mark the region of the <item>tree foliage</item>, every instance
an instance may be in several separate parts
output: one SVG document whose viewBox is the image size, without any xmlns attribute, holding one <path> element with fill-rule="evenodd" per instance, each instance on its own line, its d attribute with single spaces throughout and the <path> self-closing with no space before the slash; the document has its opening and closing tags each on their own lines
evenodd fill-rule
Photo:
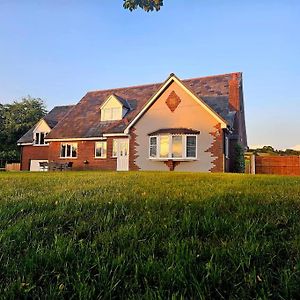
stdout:
<svg viewBox="0 0 300 300">
<path fill-rule="evenodd" d="M 29 96 L 28 97 L 22 98 L 20 102 L 16 101 L 10 104 L 0 104 L 0 160 L 5 161 L 13 161 L 18 160 L 19 154 L 19 150 L 17 146 L 17 140 L 24 134 L 42 118 L 46 113 L 46 108 L 44 102 L 39 98 L 33 98 Z"/>
<path fill-rule="evenodd" d="M 237 173 L 244 173 L 245 171 L 245 165 L 244 150 L 243 146 L 238 143 L 237 143 L 234 148 L 235 153 L 234 158 L 234 169 L 233 171 Z"/>
<path fill-rule="evenodd" d="M 294 150 L 295 149 L 277 150 L 275 149 L 271 146 L 263 146 L 262 148 L 252 149 L 249 150 L 249 152 L 253 152 L 252 153 L 257 155 L 261 154 L 265 154 L 275 156 L 285 156 L 296 155 L 300 155 L 300 151 Z"/>
<path fill-rule="evenodd" d="M 147 12 L 155 10 L 158 12 L 163 5 L 163 0 L 124 0 L 123 7 L 126 9 L 130 9 L 128 10 L 132 11 L 138 8 L 141 8 Z"/>
</svg>

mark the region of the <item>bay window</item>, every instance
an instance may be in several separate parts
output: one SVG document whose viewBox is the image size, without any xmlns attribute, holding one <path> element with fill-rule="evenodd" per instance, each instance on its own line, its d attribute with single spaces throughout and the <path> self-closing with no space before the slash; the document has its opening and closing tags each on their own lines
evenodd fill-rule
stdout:
<svg viewBox="0 0 300 300">
<path fill-rule="evenodd" d="M 77 156 L 77 143 L 62 143 L 61 146 L 60 157 L 63 158 L 76 158 Z"/>
<path fill-rule="evenodd" d="M 163 134 L 165 135 L 150 136 L 149 141 L 149 158 L 152 159 L 196 159 L 197 155 L 197 135 L 181 135 Z"/>
</svg>

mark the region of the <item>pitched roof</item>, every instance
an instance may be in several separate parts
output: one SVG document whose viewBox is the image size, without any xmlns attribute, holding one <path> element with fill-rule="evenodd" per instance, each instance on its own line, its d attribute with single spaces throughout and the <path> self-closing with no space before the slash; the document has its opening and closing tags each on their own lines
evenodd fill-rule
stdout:
<svg viewBox="0 0 300 300">
<path fill-rule="evenodd" d="M 85 138 L 98 137 L 108 133 L 122 133 L 126 127 L 137 115 L 147 103 L 152 96 L 159 90 L 163 83 L 152 84 L 128 87 L 88 92 L 64 119 L 64 121 L 59 123 L 46 138 L 50 139 L 69 138 Z M 218 114 L 231 125 L 232 115 L 229 110 L 229 82 L 232 78 L 232 74 L 236 73 L 227 74 L 182 80 L 186 87 L 192 91 L 196 96 L 201 98 L 207 104 Z M 100 116 L 99 109 L 104 102 L 113 94 L 123 101 L 122 103 L 128 103 L 131 109 L 122 120 L 116 121 L 100 121 Z M 238 73 L 240 77 L 242 73 Z"/>
<path fill-rule="evenodd" d="M 42 118 L 48 125 L 51 129 L 55 127 L 59 121 L 61 121 L 66 114 L 75 106 L 73 105 L 69 105 L 67 106 L 57 106 L 52 109 L 49 113 Z M 34 126 L 21 137 L 17 142 L 18 143 L 32 143 L 33 141 L 33 133 L 35 128 L 37 124 Z"/>
</svg>

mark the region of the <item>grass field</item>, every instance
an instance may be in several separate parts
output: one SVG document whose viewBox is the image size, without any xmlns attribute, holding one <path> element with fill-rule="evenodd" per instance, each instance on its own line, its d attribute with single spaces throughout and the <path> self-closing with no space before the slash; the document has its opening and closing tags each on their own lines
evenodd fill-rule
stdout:
<svg viewBox="0 0 300 300">
<path fill-rule="evenodd" d="M 229 299 L 299 299 L 300 291 L 300 177 L 255 176 L 245 175 L 173 173 L 157 173 L 63 172 L 59 173 L 1 173 L 0 179 L 0 298 L 20 299 L 24 298 L 75 299 Z"/>
</svg>

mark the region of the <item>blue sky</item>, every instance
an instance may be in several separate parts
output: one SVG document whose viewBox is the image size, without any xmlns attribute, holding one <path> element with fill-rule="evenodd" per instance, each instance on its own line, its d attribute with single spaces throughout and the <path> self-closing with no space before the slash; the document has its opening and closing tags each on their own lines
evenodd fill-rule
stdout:
<svg viewBox="0 0 300 300">
<path fill-rule="evenodd" d="M 272 145 L 276 148 L 290 148 L 300 144 L 300 92 L 296 89 L 300 88 L 300 0 L 253 0 L 249 1 L 221 0 L 165 0 L 165 5 L 160 12 L 147 13 L 142 11 L 129 12 L 122 8 L 123 0 L 71 1 L 72 0 L 30 1 L 0 0 L 0 102 L 4 103 L 19 99 L 27 94 L 44 99 L 49 110 L 56 105 L 77 103 L 87 91 L 162 81 L 173 71 L 181 79 L 239 71 L 243 71 L 248 141 L 249 145 Z"/>
</svg>

